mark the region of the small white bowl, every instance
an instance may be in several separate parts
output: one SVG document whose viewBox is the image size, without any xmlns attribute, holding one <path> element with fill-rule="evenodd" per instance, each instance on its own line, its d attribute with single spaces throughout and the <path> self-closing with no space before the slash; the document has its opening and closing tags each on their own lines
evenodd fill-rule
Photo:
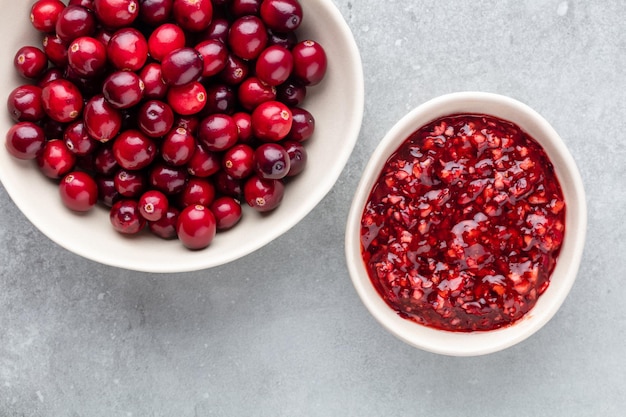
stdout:
<svg viewBox="0 0 626 417">
<path fill-rule="evenodd" d="M 585 196 L 582 181 L 574 160 L 560 137 L 544 118 L 526 105 L 505 96 L 479 92 L 459 92 L 438 97 L 416 108 L 400 120 L 386 135 L 375 150 L 365 169 L 355 194 L 348 218 L 345 239 L 345 249 L 348 268 L 355 288 L 365 306 L 380 324 L 398 338 L 415 347 L 434 353 L 457 356 L 471 356 L 492 353 L 509 347 L 526 339 L 547 323 L 561 306 L 575 281 L 584 246 L 587 217 Z M 563 192 L 567 209 L 564 241 L 548 288 L 539 298 L 534 308 L 521 319 L 507 327 L 491 331 L 455 332 L 433 329 L 402 318 L 386 304 L 372 284 L 361 257 L 360 224 L 365 204 L 372 188 L 388 158 L 413 132 L 437 118 L 460 113 L 465 114 L 485 114 L 513 122 L 542 145 L 553 164 Z"/>
<path fill-rule="evenodd" d="M 308 160 L 306 169 L 288 185 L 282 205 L 269 215 L 260 215 L 245 206 L 243 220 L 233 229 L 219 234 L 207 249 L 199 251 L 189 251 L 178 241 L 165 241 L 148 234 L 129 238 L 114 231 L 109 222 L 107 209 L 99 208 L 86 215 L 78 215 L 69 211 L 61 204 L 56 185 L 44 178 L 31 161 L 19 161 L 9 155 L 4 145 L 0 146 L 0 179 L 11 198 L 29 220 L 42 232 L 61 246 L 84 257 L 101 263 L 132 270 L 165 273 L 199 270 L 223 264 L 235 260 L 260 248 L 287 231 L 307 215 L 332 188 L 348 160 L 359 134 L 364 109 L 364 83 L 361 59 L 353 35 L 339 11 L 330 0 L 308 0 L 302 2 L 304 16 L 302 25 L 298 30 L 299 38 L 317 40 L 326 50 L 328 61 L 328 71 L 322 83 L 309 89 L 304 106 L 316 118 L 316 133 L 306 144 Z M 0 21 L 0 33 L 5 45 L 0 51 L 0 95 L 5 99 L 17 85 L 26 83 L 16 73 L 12 64 L 15 53 L 23 45 L 41 46 L 41 38 L 30 24 L 29 17 L 32 1 L 6 1 L 3 5 Z M 3 136 L 12 124 L 6 110 L 0 113 L 0 128 Z"/>
</svg>

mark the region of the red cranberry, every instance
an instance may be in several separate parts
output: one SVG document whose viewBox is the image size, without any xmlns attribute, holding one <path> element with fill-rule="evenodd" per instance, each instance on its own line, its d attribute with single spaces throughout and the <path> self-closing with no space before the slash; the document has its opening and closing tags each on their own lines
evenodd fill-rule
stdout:
<svg viewBox="0 0 626 417">
<path fill-rule="evenodd" d="M 100 142 L 106 142 L 115 137 L 121 129 L 122 123 L 122 115 L 119 110 L 114 107 L 106 100 L 102 94 L 93 97 L 86 103 L 84 111 L 83 119 L 89 135 Z"/>
<path fill-rule="evenodd" d="M 232 117 L 224 114 L 212 114 L 201 121 L 198 130 L 198 139 L 205 148 L 210 151 L 222 151 L 227 149 L 234 145 L 237 141 L 238 137 L 237 127 Z"/>
<path fill-rule="evenodd" d="M 204 86 L 199 82 L 191 82 L 181 86 L 173 86 L 168 90 L 167 97 L 168 104 L 172 107 L 173 111 L 180 115 L 191 115 L 196 114 L 202 110 L 205 107 L 207 98 L 207 93 Z"/>
<path fill-rule="evenodd" d="M 120 195 L 115 188 L 114 179 L 110 177 L 104 176 L 97 176 L 95 180 L 98 187 L 98 200 L 105 206 L 110 208 L 114 203 L 120 199 Z"/>
<path fill-rule="evenodd" d="M 232 54 L 229 54 L 224 68 L 218 75 L 221 81 L 229 85 L 237 85 L 244 81 L 247 77 L 250 71 L 249 64 L 244 60 Z"/>
<path fill-rule="evenodd" d="M 160 147 L 160 154 L 164 161 L 171 165 L 178 166 L 187 164 L 193 156 L 196 149 L 196 140 L 187 129 L 180 127 L 173 129 L 163 138 Z"/>
<path fill-rule="evenodd" d="M 238 179 L 244 179 L 251 175 L 254 169 L 254 160 L 255 152 L 253 148 L 245 144 L 236 144 L 225 152 L 222 162 L 222 165 L 225 172 L 232 177 Z"/>
<path fill-rule="evenodd" d="M 206 91 L 207 95 L 207 101 L 203 111 L 202 110 L 202 115 L 207 116 L 216 113 L 220 113 L 232 115 L 237 107 L 237 99 L 232 87 L 219 83 L 217 84 L 213 84 L 208 87 Z"/>
<path fill-rule="evenodd" d="M 146 221 L 141 215 L 136 201 L 131 199 L 121 199 L 114 203 L 110 210 L 110 222 L 115 230 L 123 234 L 137 234 L 145 227 Z"/>
<path fill-rule="evenodd" d="M 172 23 L 164 23 L 153 30 L 148 39 L 148 44 L 150 56 L 157 61 L 161 61 L 168 54 L 184 47 L 186 43 L 186 39 L 184 31 L 178 26 Z"/>
<path fill-rule="evenodd" d="M 284 178 L 288 174 L 290 167 L 290 159 L 288 153 L 280 144 L 272 143 L 266 143 L 259 146 L 254 152 L 254 170 L 259 177 L 266 179 L 279 179 Z"/>
<path fill-rule="evenodd" d="M 9 95 L 7 101 L 7 105 L 9 113 L 12 119 L 17 122 L 22 121 L 26 121 L 37 122 L 41 120 L 45 117 L 45 113 L 42 100 L 42 92 L 41 88 L 33 85 L 22 85 L 15 88 Z"/>
<path fill-rule="evenodd" d="M 45 53 L 40 49 L 33 46 L 22 46 L 17 52 L 14 58 L 14 66 L 19 74 L 23 77 L 31 79 L 40 77 L 48 67 L 48 59 Z"/>
<path fill-rule="evenodd" d="M 261 17 L 269 28 L 278 32 L 287 32 L 296 30 L 301 23 L 303 15 L 302 8 L 298 0 L 265 0 L 261 3 L 260 12 Z"/>
<path fill-rule="evenodd" d="M 157 190 L 148 190 L 141 195 L 138 201 L 138 207 L 141 215 L 147 220 L 153 222 L 160 220 L 167 213 L 169 206 L 169 201 L 166 195 Z"/>
<path fill-rule="evenodd" d="M 119 165 L 118 165 L 112 150 L 112 146 L 109 144 L 106 146 L 100 146 L 96 151 L 94 155 L 94 168 L 97 173 L 107 176 L 111 176 L 119 169 Z"/>
<path fill-rule="evenodd" d="M 241 83 L 238 87 L 238 100 L 240 104 L 245 110 L 252 111 L 260 104 L 264 102 L 276 100 L 276 88 L 273 86 L 265 83 L 255 76 L 251 76 Z"/>
<path fill-rule="evenodd" d="M 219 171 L 221 166 L 221 158 L 218 153 L 206 150 L 199 144 L 197 143 L 195 151 L 187 164 L 187 169 L 188 173 L 194 176 L 203 178 L 213 175 Z"/>
<path fill-rule="evenodd" d="M 68 43 L 77 38 L 83 36 L 90 36 L 95 32 L 96 24 L 95 18 L 92 11 L 80 5 L 70 5 L 66 7 L 59 13 L 55 27 L 55 31 L 57 35 L 63 42 Z"/>
<path fill-rule="evenodd" d="M 51 67 L 43 73 L 43 75 L 38 79 L 37 86 L 42 87 L 46 85 L 48 83 L 55 80 L 60 79 L 64 77 L 63 70 L 62 72 L 59 68 L 53 67 Z"/>
<path fill-rule="evenodd" d="M 118 135 L 115 139 L 113 145 L 113 153 L 118 164 L 123 168 L 130 170 L 140 170 L 150 165 L 156 156 L 157 148 L 154 142 L 137 130 L 126 130 Z"/>
<path fill-rule="evenodd" d="M 193 48 L 202 56 L 203 64 L 202 77 L 210 77 L 216 75 L 225 68 L 228 56 L 228 52 L 225 45 L 221 42 L 213 39 L 209 39 L 199 43 Z"/>
<path fill-rule="evenodd" d="M 259 15 L 260 5 L 263 0 L 231 0 L 229 7 L 230 13 L 234 16 L 238 18 L 247 15 Z"/>
<path fill-rule="evenodd" d="M 161 68 L 163 80 L 170 86 L 180 86 L 198 80 L 202 74 L 203 66 L 203 60 L 199 53 L 194 48 L 181 48 L 167 54 L 161 61 Z"/>
<path fill-rule="evenodd" d="M 216 226 L 218 231 L 230 229 L 238 223 L 242 216 L 242 211 L 240 203 L 232 197 L 227 196 L 223 196 L 216 199 L 209 207 L 216 219 Z"/>
<path fill-rule="evenodd" d="M 254 175 L 246 181 L 244 188 L 244 198 L 249 206 L 260 212 L 267 212 L 272 210 L 279 206 L 283 198 L 284 192 L 284 185 L 281 180 L 269 179 L 264 179 Z"/>
<path fill-rule="evenodd" d="M 295 45 L 292 50 L 293 58 L 293 73 L 295 77 L 306 85 L 315 85 L 321 82 L 325 75 L 327 68 L 327 58 L 324 50 L 320 44 L 312 40 L 304 40 Z"/>
<path fill-rule="evenodd" d="M 205 179 L 199 178 L 190 178 L 186 183 L 184 188 L 178 196 L 178 201 L 181 207 L 185 207 L 196 204 L 207 206 L 213 202 L 216 192 L 213 184 Z"/>
<path fill-rule="evenodd" d="M 174 239 L 177 237 L 176 228 L 177 219 L 179 214 L 179 210 L 174 207 L 170 206 L 159 220 L 155 221 L 149 221 L 148 226 L 151 232 L 155 235 L 163 239 Z"/>
<path fill-rule="evenodd" d="M 283 146 L 287 152 L 289 157 L 290 163 L 290 167 L 287 176 L 290 177 L 295 176 L 301 173 L 304 169 L 306 165 L 307 159 L 307 153 L 305 148 L 301 142 L 291 140 L 287 140 L 282 143 Z"/>
<path fill-rule="evenodd" d="M 292 125 L 292 114 L 288 107 L 281 103 L 276 101 L 268 101 L 261 104 L 255 108 L 252 114 L 252 127 L 255 136 L 264 141 L 278 141 L 286 137 L 290 130 Z"/>
<path fill-rule="evenodd" d="M 150 170 L 149 177 L 150 185 L 168 195 L 175 195 L 183 190 L 188 177 L 187 172 L 184 167 L 177 167 L 171 166 L 161 163 L 154 163 Z"/>
<path fill-rule="evenodd" d="M 91 154 L 97 150 L 98 142 L 89 136 L 83 120 L 76 120 L 66 127 L 63 134 L 63 140 L 67 148 L 73 153 L 78 156 L 83 156 Z"/>
<path fill-rule="evenodd" d="M 119 169 L 114 176 L 114 187 L 119 194 L 124 197 L 136 197 L 142 194 L 147 189 L 147 180 L 143 172 L 123 169 Z"/>
<path fill-rule="evenodd" d="M 76 158 L 73 153 L 71 153 L 60 139 L 54 139 L 46 142 L 42 150 L 37 156 L 36 160 L 39 168 L 42 173 L 49 178 L 56 179 L 60 178 L 71 171 L 75 167 Z"/>
<path fill-rule="evenodd" d="M 147 99 L 162 99 L 166 97 L 168 87 L 162 77 L 160 64 L 156 63 L 148 63 L 140 71 L 139 75 L 143 82 L 144 86 L 143 97 Z"/>
<path fill-rule="evenodd" d="M 63 123 L 72 121 L 79 117 L 83 108 L 83 98 L 81 93 L 77 87 L 69 81 L 62 79 L 49 82 L 42 89 L 42 102 L 44 110 L 49 117 L 54 120 Z"/>
<path fill-rule="evenodd" d="M 201 40 L 206 40 L 213 39 L 218 40 L 226 45 L 230 24 L 228 20 L 224 18 L 214 17 L 209 25 L 206 30 L 203 31 L 201 35 Z"/>
<path fill-rule="evenodd" d="M 31 8 L 30 20 L 34 28 L 39 31 L 45 33 L 50 33 L 55 31 L 56 23 L 61 12 L 66 6 L 64 3 L 59 0 L 38 0 Z"/>
<path fill-rule="evenodd" d="M 109 28 L 118 28 L 130 25 L 137 17 L 139 13 L 139 5 L 137 0 L 94 0 L 95 14 L 100 24 L 101 24 Z"/>
<path fill-rule="evenodd" d="M 175 129 L 179 127 L 186 129 L 191 135 L 195 136 L 199 123 L 199 119 L 197 115 L 184 116 L 182 115 L 176 115 L 174 125 Z"/>
<path fill-rule="evenodd" d="M 142 22 L 152 26 L 156 26 L 165 23 L 170 19 L 173 5 L 173 0 L 140 0 L 139 18 Z"/>
<path fill-rule="evenodd" d="M 89 78 L 99 74 L 104 70 L 107 62 L 107 56 L 106 47 L 99 41 L 91 37 L 80 37 L 73 40 L 68 49 L 68 63 L 72 69 L 80 76 Z"/>
<path fill-rule="evenodd" d="M 290 107 L 294 107 L 299 106 L 303 102 L 306 97 L 306 87 L 300 83 L 296 81 L 291 80 L 287 80 L 287 81 L 276 87 L 276 99 Z"/>
<path fill-rule="evenodd" d="M 298 107 L 291 107 L 292 117 L 292 126 L 287 137 L 287 139 L 303 142 L 309 139 L 313 135 L 315 128 L 315 120 L 312 114 L 305 109 Z"/>
<path fill-rule="evenodd" d="M 133 72 L 129 71 L 114 71 L 105 80 L 102 86 L 102 93 L 106 100 L 114 107 L 118 109 L 127 109 L 139 104 L 143 97 L 143 93 L 145 85 L 140 76 Z"/>
<path fill-rule="evenodd" d="M 174 122 L 174 113 L 170 106 L 166 103 L 159 100 L 149 100 L 141 106 L 138 112 L 137 118 L 139 129 L 146 135 L 154 138 L 162 136 L 171 130 Z"/>
<path fill-rule="evenodd" d="M 265 25 L 258 16 L 243 16 L 234 21 L 230 28 L 228 36 L 228 45 L 233 53 L 240 58 L 247 60 L 251 60 L 256 59 L 261 52 L 267 45 L 268 37 Z"/>
<path fill-rule="evenodd" d="M 79 5 L 88 9 L 92 11 L 95 9 L 94 2 L 96 0 L 69 0 L 67 5 Z"/>
<path fill-rule="evenodd" d="M 185 247 L 195 250 L 202 249 L 210 245 L 216 234 L 216 221 L 212 212 L 206 207 L 202 205 L 191 205 L 182 210 L 178 217 L 177 224 L 177 234 L 179 239 Z"/>
<path fill-rule="evenodd" d="M 45 137 L 44 130 L 36 124 L 28 121 L 15 123 L 7 132 L 6 135 L 5 145 L 8 152 L 15 158 L 28 160 L 35 159 L 42 150 L 45 143 Z"/>
<path fill-rule="evenodd" d="M 224 170 L 220 170 L 216 175 L 215 182 L 216 188 L 219 193 L 223 195 L 229 196 L 240 200 L 243 195 L 243 181 L 232 177 L 225 172 Z"/>
<path fill-rule="evenodd" d="M 253 135 L 251 121 L 251 117 L 249 113 L 245 112 L 238 112 L 234 114 L 233 113 L 232 117 L 236 124 L 238 129 L 238 142 L 243 143 L 249 144 L 254 140 Z"/>
<path fill-rule="evenodd" d="M 192 32 L 199 32 L 205 30 L 209 25 L 212 19 L 213 13 L 213 6 L 210 0 L 174 0 L 173 5 L 173 19 L 185 30 Z"/>
<path fill-rule="evenodd" d="M 286 49 L 290 50 L 298 43 L 298 39 L 296 33 L 292 31 L 290 32 L 279 32 L 269 29 L 268 30 L 268 46 L 280 46 Z"/>
<path fill-rule="evenodd" d="M 112 65 L 119 70 L 138 71 L 143 67 L 147 60 L 148 56 L 148 43 L 143 34 L 134 28 L 128 27 L 120 29 L 114 33 L 107 46 L 107 54 Z"/>
<path fill-rule="evenodd" d="M 55 34 L 48 34 L 44 36 L 42 41 L 43 49 L 49 61 L 53 64 L 59 68 L 64 68 L 67 64 L 68 59 L 67 58 L 67 46 L 65 42 Z"/>
<path fill-rule="evenodd" d="M 270 46 L 261 52 L 255 64 L 256 75 L 261 81 L 274 86 L 281 84 L 289 78 L 293 68 L 293 57 L 290 51 L 280 46 Z"/>
<path fill-rule="evenodd" d="M 91 176 L 84 172 L 80 171 L 73 171 L 64 176 L 59 185 L 59 191 L 63 204 L 70 209 L 74 211 L 83 212 L 89 211 L 96 203 L 98 199 L 98 188 L 96 182 Z"/>
</svg>

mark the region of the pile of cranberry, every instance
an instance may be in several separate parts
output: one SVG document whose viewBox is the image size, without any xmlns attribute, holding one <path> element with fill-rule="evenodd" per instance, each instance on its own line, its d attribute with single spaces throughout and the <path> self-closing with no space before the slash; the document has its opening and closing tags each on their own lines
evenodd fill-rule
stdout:
<svg viewBox="0 0 626 417">
<path fill-rule="evenodd" d="M 42 34 L 42 48 L 27 45 L 16 51 L 14 67 L 29 82 L 14 89 L 8 97 L 8 110 L 15 123 L 6 134 L 6 149 L 18 159 L 33 159 L 44 175 L 58 181 L 61 199 L 69 209 L 82 212 L 92 209 L 98 202 L 110 208 L 111 225 L 122 234 L 134 234 L 147 229 L 163 239 L 179 239 L 186 247 L 197 250 L 208 246 L 218 231 L 232 228 L 242 217 L 241 201 L 264 213 L 280 205 L 287 180 L 303 171 L 307 157 L 304 144 L 314 133 L 315 119 L 302 105 L 309 87 L 321 82 L 326 72 L 327 58 L 322 46 L 314 40 L 298 40 L 296 32 L 304 16 L 298 0 L 69 0 L 67 5 L 59 0 L 37 0 L 31 8 L 31 25 Z"/>
</svg>

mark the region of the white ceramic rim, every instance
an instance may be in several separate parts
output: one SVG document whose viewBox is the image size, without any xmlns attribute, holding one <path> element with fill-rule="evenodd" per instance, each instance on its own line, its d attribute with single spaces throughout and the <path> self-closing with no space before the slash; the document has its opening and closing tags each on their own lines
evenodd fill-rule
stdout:
<svg viewBox="0 0 626 417">
<path fill-rule="evenodd" d="M 106 232 L 98 232 L 98 236 L 91 235 L 85 228 L 98 227 L 95 217 L 103 217 L 101 210 L 81 216 L 84 229 L 72 236 L 67 231 L 73 227 L 73 221 L 56 222 L 41 214 L 41 204 L 50 205 L 56 213 L 63 213 L 59 202 L 41 198 L 31 191 L 29 195 L 24 189 L 25 182 L 19 178 L 23 175 L 32 176 L 30 161 L 19 161 L 12 159 L 3 146 L 0 150 L 0 180 L 9 195 L 28 220 L 45 235 L 60 246 L 85 258 L 104 264 L 130 270 L 155 273 L 173 273 L 202 270 L 231 262 L 259 249 L 286 232 L 298 223 L 325 197 L 335 184 L 350 157 L 359 135 L 364 111 L 364 79 L 361 57 L 352 33 L 340 12 L 331 0 L 316 0 L 303 3 L 305 18 L 300 29 L 301 36 L 319 40 L 316 35 L 328 40 L 321 45 L 342 59 L 337 61 L 329 61 L 329 70 L 324 81 L 339 89 L 339 93 L 333 93 L 331 100 L 316 100 L 323 92 L 324 85 L 314 87 L 307 93 L 307 102 L 302 105 L 314 114 L 313 100 L 315 108 L 341 106 L 347 110 L 336 113 L 343 114 L 343 118 L 333 118 L 323 130 L 342 145 L 334 149 L 319 149 L 323 146 L 312 139 L 308 149 L 315 149 L 316 161 L 309 160 L 310 165 L 318 165 L 313 179 L 307 174 L 307 170 L 294 179 L 291 188 L 287 190 L 284 202 L 289 200 L 289 208 L 281 206 L 271 216 L 255 214 L 252 209 L 244 207 L 250 214 L 249 218 L 258 217 L 273 217 L 250 223 L 263 223 L 263 220 L 271 221 L 271 226 L 259 226 L 255 224 L 244 234 L 255 238 L 237 238 L 237 244 L 231 243 L 235 234 L 239 234 L 236 228 L 217 237 L 208 249 L 201 251 L 188 251 L 178 242 L 166 242 L 152 236 L 121 237 L 105 223 Z M 20 33 L 28 22 L 28 15 L 6 16 L 2 19 L 4 33 Z M 11 54 L 29 40 L 9 38 L 8 47 L 3 56 Z M 132 244 L 145 246 L 145 257 L 131 249 Z M 305 177 L 311 185 L 315 180 L 315 189 L 300 190 Z M 2 81 L 18 85 L 18 77 Z M 326 152 L 332 152 L 332 163 L 327 159 L 323 161 Z M 31 177 L 36 181 L 45 182 L 46 178 Z M 22 2 L 13 9 L 22 12 Z M 323 33 L 316 22 L 323 22 Z M 306 17 L 315 15 L 315 21 Z M 349 96 L 336 96 L 348 92 Z"/>
<path fill-rule="evenodd" d="M 417 107 L 396 123 L 384 137 L 375 150 L 365 168 L 350 209 L 346 228 L 345 247 L 347 264 L 354 287 L 365 306 L 378 322 L 396 337 L 413 346 L 434 353 L 456 356 L 475 356 L 496 352 L 523 341 L 544 326 L 556 313 L 566 298 L 575 280 L 583 253 L 587 222 L 587 211 L 583 182 L 574 160 L 560 136 L 542 116 L 525 104 L 509 97 L 491 93 L 469 91 L 447 94 L 433 99 Z M 511 326 L 493 331 L 468 333 L 440 331 L 403 319 L 383 301 L 371 283 L 361 257 L 360 232 L 360 221 L 364 206 L 375 181 L 388 157 L 418 128 L 440 117 L 455 114 L 473 114 L 488 114 L 514 122 L 541 144 L 552 162 L 563 191 L 566 204 L 566 226 L 565 239 L 548 290 L 541 296 L 533 309 L 523 318 Z"/>
</svg>

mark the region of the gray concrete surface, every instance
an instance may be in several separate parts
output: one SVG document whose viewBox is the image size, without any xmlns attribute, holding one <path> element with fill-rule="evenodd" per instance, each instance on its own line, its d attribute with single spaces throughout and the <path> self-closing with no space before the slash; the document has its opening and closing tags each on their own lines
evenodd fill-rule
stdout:
<svg viewBox="0 0 626 417">
<path fill-rule="evenodd" d="M 384 416 L 625 416 L 626 401 L 626 284 L 626 221 L 626 76 L 626 33 L 624 29 L 626 10 L 622 1 L 543 0 L 467 1 L 334 0 L 353 32 L 363 57 L 366 87 L 366 108 L 361 134 L 353 154 L 335 187 L 317 208 L 295 228 L 266 247 L 234 263 L 210 270 L 165 276 L 125 271 L 90 262 L 62 249 L 43 236 L 21 214 L 0 186 L 0 417 L 27 417 Z M 578 280 L 561 310 L 548 325 L 525 342 L 496 354 L 473 358 L 451 358 L 415 350 L 387 333 L 366 313 L 349 280 L 343 254 L 343 231 L 350 200 L 366 160 L 386 130 L 411 108 L 435 96 L 459 90 L 481 90 L 509 95 L 529 104 L 545 116 L 563 137 L 579 166 L 588 195 L 589 220 L 588 239 Z"/>
</svg>

